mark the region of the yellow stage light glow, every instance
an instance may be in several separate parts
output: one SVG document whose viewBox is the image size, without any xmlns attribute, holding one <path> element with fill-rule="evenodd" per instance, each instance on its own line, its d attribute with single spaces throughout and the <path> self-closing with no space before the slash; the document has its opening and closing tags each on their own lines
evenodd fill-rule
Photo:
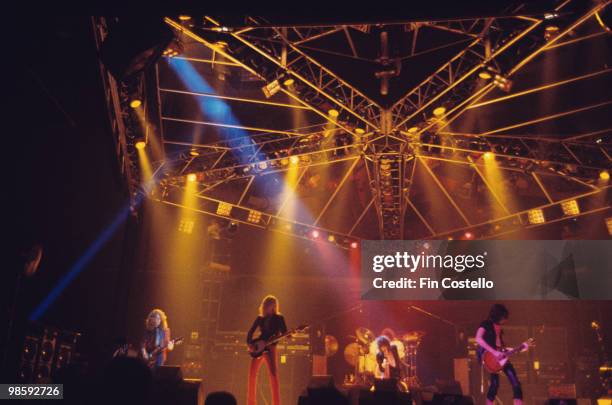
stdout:
<svg viewBox="0 0 612 405">
<path fill-rule="evenodd" d="M 281 165 L 283 166 L 287 166 L 289 163 L 289 159 L 287 158 L 282 158 L 280 161 Z"/>
<path fill-rule="evenodd" d="M 599 175 L 600 179 L 606 181 L 610 179 L 610 175 L 608 171 L 604 170 L 605 171 L 601 171 Z"/>
<path fill-rule="evenodd" d="M 433 110 L 433 115 L 438 118 L 442 117 L 446 111 L 446 108 L 444 107 L 438 107 Z"/>
<path fill-rule="evenodd" d="M 492 78 L 492 77 L 491 73 L 486 70 L 482 70 L 479 74 L 479 78 L 486 80 L 488 80 Z"/>
<path fill-rule="evenodd" d="M 225 216 L 229 216 L 231 212 L 232 208 L 232 205 L 224 202 L 220 202 L 217 208 L 216 212 L 218 215 Z"/>
<path fill-rule="evenodd" d="M 191 16 L 187 15 L 179 15 L 179 17 L 178 17 L 180 21 L 187 21 L 191 19 Z"/>
<path fill-rule="evenodd" d="M 141 140 L 135 143 L 135 148 L 139 150 L 143 150 L 146 146 L 146 142 Z"/>
<path fill-rule="evenodd" d="M 293 165 L 297 165 L 299 162 L 299 157 L 297 156 L 291 156 L 290 159 L 290 163 Z"/>
<path fill-rule="evenodd" d="M 361 135 L 365 133 L 365 130 L 361 128 L 356 128 L 355 131 L 357 134 Z"/>
<path fill-rule="evenodd" d="M 133 99 L 132 101 L 131 99 L 130 106 L 131 108 L 135 109 L 141 106 L 142 105 L 142 101 L 138 99 Z"/>
<path fill-rule="evenodd" d="M 287 87 L 292 86 L 295 82 L 296 81 L 292 78 L 289 78 L 287 79 L 282 83 Z"/>
<path fill-rule="evenodd" d="M 561 203 L 561 207 L 564 214 L 568 216 L 577 215 L 581 212 L 580 211 L 578 203 L 576 200 L 568 200 L 570 201 L 565 201 Z"/>
<path fill-rule="evenodd" d="M 191 149 L 190 151 L 190 155 L 194 157 L 195 157 L 199 156 L 199 152 L 195 149 Z"/>
<path fill-rule="evenodd" d="M 197 179 L 197 177 L 195 173 L 191 173 L 187 175 L 187 181 L 190 182 L 195 182 Z"/>
<path fill-rule="evenodd" d="M 490 161 L 494 160 L 495 156 L 494 153 L 490 152 L 485 152 L 483 155 L 483 157 L 485 160 Z"/>
<path fill-rule="evenodd" d="M 258 211 L 256 211 L 250 210 L 248 216 L 247 221 L 252 223 L 256 223 L 256 224 L 260 222 L 262 217 L 262 213 Z"/>
<path fill-rule="evenodd" d="M 334 109 L 330 109 L 329 111 L 328 109 L 328 115 L 332 117 L 332 118 L 336 118 L 340 115 L 339 114 L 338 110 Z"/>
<path fill-rule="evenodd" d="M 334 235 L 330 234 L 328 237 L 328 241 L 333 243 L 333 241 L 334 243 L 336 239 Z"/>
<path fill-rule="evenodd" d="M 545 218 L 544 213 L 542 209 L 532 209 L 528 211 L 528 220 L 530 224 L 541 224 L 545 223 Z"/>
<path fill-rule="evenodd" d="M 179 231 L 187 234 L 192 234 L 195 222 L 193 219 L 188 219 L 184 218 L 180 220 L 180 221 L 178 229 Z"/>
<path fill-rule="evenodd" d="M 607 217 L 605 221 L 606 221 L 606 226 L 610 235 L 612 235 L 612 217 Z"/>
<path fill-rule="evenodd" d="M 419 128 L 417 127 L 412 127 L 408 129 L 408 133 L 412 135 L 416 134 L 419 130 Z"/>
</svg>

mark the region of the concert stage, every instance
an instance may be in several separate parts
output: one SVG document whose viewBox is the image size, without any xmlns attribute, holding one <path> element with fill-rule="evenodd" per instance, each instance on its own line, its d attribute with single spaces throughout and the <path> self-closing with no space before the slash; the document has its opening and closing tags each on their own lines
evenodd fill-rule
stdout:
<svg viewBox="0 0 612 405">
<path fill-rule="evenodd" d="M 612 73 L 611 1 L 549 0 L 540 2 L 501 1 L 496 4 L 427 4 L 389 14 L 346 10 L 240 13 L 236 10 L 181 10 L 161 16 L 33 18 L 21 39 L 20 74 L 15 76 L 18 131 L 7 150 L 13 172 L 7 189 L 10 258 L 2 279 L 2 372 L 0 397 L 26 398 L 28 384 L 64 384 L 56 394 L 69 403 L 305 405 L 312 404 L 481 404 L 610 403 L 612 367 L 612 186 Z"/>
</svg>

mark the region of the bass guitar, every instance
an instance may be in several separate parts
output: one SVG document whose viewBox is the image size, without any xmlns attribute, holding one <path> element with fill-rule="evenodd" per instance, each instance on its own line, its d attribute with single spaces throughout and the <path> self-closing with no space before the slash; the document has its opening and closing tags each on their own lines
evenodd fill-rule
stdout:
<svg viewBox="0 0 612 405">
<path fill-rule="evenodd" d="M 251 357 L 256 358 L 260 357 L 266 352 L 268 352 L 271 346 L 277 343 L 281 340 L 287 337 L 296 333 L 301 332 L 308 328 L 308 325 L 301 325 L 296 328 L 289 331 L 281 335 L 273 337 L 267 340 L 263 339 L 255 339 L 249 346 L 248 350 Z"/>
<path fill-rule="evenodd" d="M 147 364 L 152 368 L 155 364 L 158 355 L 167 348 L 169 343 L 172 342 L 175 346 L 179 345 L 184 341 L 183 337 L 179 337 L 177 338 L 169 340 L 171 341 L 167 344 L 161 345 L 156 347 L 156 348 L 146 354 L 148 354 Z"/>
<path fill-rule="evenodd" d="M 508 361 L 509 357 L 526 349 L 534 345 L 535 340 L 531 337 L 520 345 L 514 348 L 507 350 L 503 352 L 504 355 L 500 358 L 498 358 L 490 352 L 485 352 L 483 358 L 483 364 L 486 370 L 490 373 L 496 374 L 502 371 L 505 365 Z"/>
</svg>

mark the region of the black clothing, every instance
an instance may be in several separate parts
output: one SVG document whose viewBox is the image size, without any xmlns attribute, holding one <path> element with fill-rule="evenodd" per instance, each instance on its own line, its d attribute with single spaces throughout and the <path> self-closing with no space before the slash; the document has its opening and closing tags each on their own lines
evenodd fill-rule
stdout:
<svg viewBox="0 0 612 405">
<path fill-rule="evenodd" d="M 389 364 L 390 373 L 389 377 L 392 378 L 400 379 L 402 375 L 401 368 L 401 364 L 397 347 L 395 345 L 391 345 L 391 352 L 394 358 L 395 362 L 395 367 L 391 367 Z M 380 350 L 376 356 L 376 357 L 380 372 L 384 372 L 385 371 L 382 365 L 384 360 L 384 354 Z"/>
<path fill-rule="evenodd" d="M 286 333 L 287 329 L 283 315 L 276 314 L 264 317 L 260 316 L 257 317 L 249 330 L 247 334 L 247 344 L 254 343 L 253 334 L 258 328 L 260 332 L 259 339 L 267 340 L 274 336 L 280 335 Z"/>
<path fill-rule="evenodd" d="M 503 371 L 506 375 L 512 387 L 513 395 L 513 399 L 523 399 L 522 388 L 517 376 L 514 368 L 512 364 L 508 361 L 504 366 Z M 490 374 L 490 383 L 489 388 L 487 393 L 487 397 L 490 401 L 494 401 L 496 397 L 499 386 L 499 374 Z"/>
<path fill-rule="evenodd" d="M 504 348 L 505 344 L 503 340 L 503 329 L 500 329 L 500 334 L 499 339 L 501 343 L 502 347 L 497 346 L 495 327 L 494 321 L 486 320 L 479 325 L 486 331 L 483 335 L 483 340 L 490 346 L 498 350 Z M 509 360 L 503 367 L 503 371 L 506 375 L 512 387 L 514 399 L 523 399 L 522 389 L 514 368 Z M 490 401 L 494 401 L 496 397 L 499 387 L 499 374 L 492 373 L 490 376 L 490 382 L 487 397 Z M 485 349 L 480 346 L 477 351 L 479 362 L 481 362 Z"/>
<path fill-rule="evenodd" d="M 489 320 L 484 320 L 486 321 L 482 321 L 479 327 L 482 327 L 485 331 L 483 336 L 483 340 L 491 347 L 496 349 L 500 349 L 496 342 L 496 338 L 495 325 L 493 321 Z M 485 349 L 479 346 L 477 352 L 479 362 L 482 361 L 482 357 L 485 351 Z M 500 332 L 500 340 L 503 346 L 505 346 L 503 339 L 503 335 L 504 333 L 502 329 Z"/>
</svg>

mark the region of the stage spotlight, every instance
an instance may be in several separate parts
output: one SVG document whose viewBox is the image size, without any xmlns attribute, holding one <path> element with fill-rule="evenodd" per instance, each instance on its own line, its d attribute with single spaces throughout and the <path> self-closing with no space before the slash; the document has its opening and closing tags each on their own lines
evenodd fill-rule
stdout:
<svg viewBox="0 0 612 405">
<path fill-rule="evenodd" d="M 290 162 L 288 158 L 283 158 L 280 160 L 281 166 L 284 166 L 282 167 L 287 166 L 288 166 Z"/>
<path fill-rule="evenodd" d="M 199 152 L 195 149 L 191 149 L 190 151 L 190 155 L 193 157 L 195 157 L 199 156 Z"/>
<path fill-rule="evenodd" d="M 278 80 L 275 80 L 271 82 L 262 87 L 262 90 L 266 98 L 270 98 L 276 94 L 282 89 Z"/>
<path fill-rule="evenodd" d="M 608 228 L 609 235 L 611 235 L 612 237 L 612 217 L 609 217 L 605 219 L 607 230 Z"/>
<path fill-rule="evenodd" d="M 504 92 L 510 92 L 511 88 L 512 88 L 513 82 L 509 79 L 499 74 L 496 74 L 493 83 Z"/>
<path fill-rule="evenodd" d="M 312 238 L 316 239 L 319 238 L 320 234 L 321 233 L 317 230 L 313 230 L 311 233 Z"/>
<path fill-rule="evenodd" d="M 195 173 L 191 173 L 187 175 L 187 181 L 190 182 L 195 182 L 197 179 L 197 177 Z"/>
<path fill-rule="evenodd" d="M 292 86 L 295 82 L 296 81 L 292 78 L 288 78 L 283 81 L 284 86 L 288 87 Z"/>
<path fill-rule="evenodd" d="M 407 132 L 412 136 L 416 135 L 418 133 L 419 129 L 418 127 L 414 126 L 410 128 L 409 128 Z"/>
<path fill-rule="evenodd" d="M 545 12 L 544 17 L 546 20 L 550 20 L 558 17 L 560 15 L 556 13 L 546 13 Z"/>
<path fill-rule="evenodd" d="M 569 216 L 578 215 L 580 212 L 579 206 L 577 201 L 575 200 L 568 200 L 570 201 L 565 201 L 561 203 L 561 207 L 564 214 L 565 215 Z"/>
<path fill-rule="evenodd" d="M 333 243 L 333 241 L 334 243 L 336 239 L 334 235 L 332 234 L 331 233 L 328 237 L 328 241 Z"/>
<path fill-rule="evenodd" d="M 260 222 L 262 217 L 262 213 L 258 211 L 256 211 L 250 210 L 248 216 L 247 221 L 256 224 Z"/>
<path fill-rule="evenodd" d="M 178 17 L 180 21 L 189 21 L 191 18 L 191 16 L 187 15 L 179 15 Z"/>
<path fill-rule="evenodd" d="M 216 212 L 218 215 L 225 216 L 229 216 L 231 212 L 232 208 L 232 205 L 228 203 L 222 202 L 220 202 L 217 208 Z"/>
<path fill-rule="evenodd" d="M 483 154 L 483 158 L 487 161 L 491 161 L 495 159 L 495 156 L 493 152 L 488 151 Z"/>
<path fill-rule="evenodd" d="M 350 243 L 350 247 L 354 249 L 358 248 L 358 243 L 354 241 Z"/>
<path fill-rule="evenodd" d="M 492 76 L 490 72 L 488 70 L 484 69 L 485 70 L 480 71 L 478 75 L 479 77 L 480 78 L 484 80 L 488 80 L 492 78 Z"/>
<path fill-rule="evenodd" d="M 551 25 L 546 26 L 544 36 L 545 40 L 548 41 L 555 37 L 559 32 L 559 27 L 555 25 L 551 24 Z"/>
<path fill-rule="evenodd" d="M 130 105 L 131 108 L 136 109 L 142 105 L 142 101 L 139 99 L 134 99 L 132 100 L 131 100 L 129 105 Z"/>
<path fill-rule="evenodd" d="M 532 209 L 528 211 L 528 222 L 531 224 L 541 224 L 545 223 L 545 218 L 544 213 L 542 209 Z"/>
<path fill-rule="evenodd" d="M 138 140 L 135 144 L 135 148 L 139 150 L 143 150 L 146 146 L 146 142 L 143 140 Z"/>
<path fill-rule="evenodd" d="M 365 132 L 365 130 L 361 128 L 355 128 L 355 132 L 360 135 L 363 135 Z"/>
<path fill-rule="evenodd" d="M 182 218 L 184 219 L 181 219 L 178 227 L 178 231 L 181 232 L 188 234 L 192 234 L 194 227 L 195 221 L 192 219 L 188 219 Z"/>
<path fill-rule="evenodd" d="M 258 163 L 258 168 L 262 170 L 263 170 L 267 169 L 268 165 L 267 162 L 263 161 Z"/>
<path fill-rule="evenodd" d="M 467 232 L 464 233 L 464 239 L 470 240 L 473 239 L 474 235 L 472 232 L 467 231 Z"/>
<path fill-rule="evenodd" d="M 446 108 L 444 107 L 438 107 L 433 110 L 433 115 L 437 118 L 439 118 L 443 116 L 446 111 Z"/>
<path fill-rule="evenodd" d="M 337 118 L 339 115 L 339 114 L 338 110 L 334 109 L 329 109 L 328 111 L 328 115 L 333 118 Z"/>
<path fill-rule="evenodd" d="M 599 177 L 600 179 L 604 181 L 608 181 L 610 179 L 610 175 L 608 171 L 604 170 L 600 172 Z"/>
<path fill-rule="evenodd" d="M 297 165 L 299 162 L 299 157 L 297 156 L 291 156 L 289 159 L 291 164 L 293 165 Z"/>
</svg>

